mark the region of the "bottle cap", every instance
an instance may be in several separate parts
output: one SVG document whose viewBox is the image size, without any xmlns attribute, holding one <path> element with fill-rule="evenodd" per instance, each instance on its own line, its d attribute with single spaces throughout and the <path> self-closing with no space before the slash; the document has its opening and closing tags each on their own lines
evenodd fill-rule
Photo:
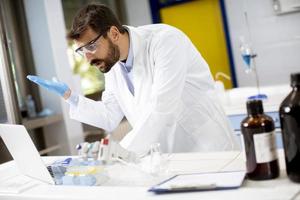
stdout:
<svg viewBox="0 0 300 200">
<path fill-rule="evenodd" d="M 248 100 L 247 103 L 247 109 L 248 115 L 252 115 L 263 114 L 263 108 L 262 101 L 260 100 Z"/>
<path fill-rule="evenodd" d="M 105 138 L 101 140 L 101 144 L 106 145 L 110 144 L 109 143 L 109 139 L 107 138 Z"/>
<path fill-rule="evenodd" d="M 292 74 L 291 75 L 291 85 L 292 87 L 299 86 L 300 86 L 300 73 L 294 73 Z"/>
</svg>

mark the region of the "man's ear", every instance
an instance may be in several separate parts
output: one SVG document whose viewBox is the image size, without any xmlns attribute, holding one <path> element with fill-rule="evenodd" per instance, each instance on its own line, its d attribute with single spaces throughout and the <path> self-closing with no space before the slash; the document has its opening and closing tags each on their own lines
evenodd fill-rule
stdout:
<svg viewBox="0 0 300 200">
<path fill-rule="evenodd" d="M 108 32 L 108 36 L 109 36 L 112 42 L 115 42 L 119 40 L 120 34 L 121 34 L 116 26 L 112 26 Z"/>
</svg>

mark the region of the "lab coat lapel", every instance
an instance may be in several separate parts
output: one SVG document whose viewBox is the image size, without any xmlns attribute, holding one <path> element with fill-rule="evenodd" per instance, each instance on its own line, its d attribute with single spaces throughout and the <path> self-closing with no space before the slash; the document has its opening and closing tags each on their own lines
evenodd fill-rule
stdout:
<svg viewBox="0 0 300 200">
<path fill-rule="evenodd" d="M 134 27 L 127 27 L 130 32 L 130 39 L 132 40 L 133 56 L 133 66 L 132 70 L 133 82 L 135 92 L 134 97 L 134 102 L 137 107 L 138 102 L 141 102 L 141 98 L 143 97 L 142 93 L 146 91 L 143 85 L 143 77 L 145 77 L 145 67 L 144 58 L 146 47 L 146 42 L 142 40 L 141 36 L 139 34 Z"/>
<path fill-rule="evenodd" d="M 151 66 L 149 62 L 147 51 L 147 40 L 144 34 L 133 27 L 126 27 L 130 34 L 131 44 L 132 44 L 133 56 L 132 78 L 132 82 L 134 87 L 134 97 L 127 88 L 124 96 L 127 102 L 126 106 L 130 113 L 131 117 L 130 121 L 132 125 L 140 118 L 140 114 L 144 112 L 148 108 L 147 104 L 149 101 L 151 95 L 152 77 Z M 122 79 L 123 84 L 127 87 L 126 82 L 125 79 Z"/>
</svg>

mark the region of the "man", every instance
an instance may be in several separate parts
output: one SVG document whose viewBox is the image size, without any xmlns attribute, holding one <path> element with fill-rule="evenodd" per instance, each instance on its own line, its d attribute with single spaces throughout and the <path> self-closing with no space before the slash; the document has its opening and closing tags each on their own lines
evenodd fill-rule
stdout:
<svg viewBox="0 0 300 200">
<path fill-rule="evenodd" d="M 121 141 L 121 145 L 129 150 L 141 153 L 147 151 L 152 143 L 160 143 L 162 152 L 219 151 L 237 149 L 232 131 L 220 104 L 218 103 L 214 88 L 214 83 L 208 65 L 186 35 L 177 29 L 167 25 L 159 24 L 142 26 L 137 28 L 121 25 L 110 9 L 104 5 L 90 4 L 80 10 L 75 17 L 68 37 L 73 40 L 78 47 L 76 52 L 85 57 L 90 64 L 96 67 L 105 74 L 105 90 L 102 97 L 102 101 L 94 101 L 73 93 L 66 84 L 60 82 L 43 80 L 38 77 L 28 77 L 33 81 L 63 96 L 70 105 L 70 116 L 74 119 L 110 131 L 114 130 L 125 116 L 133 128 Z"/>
</svg>

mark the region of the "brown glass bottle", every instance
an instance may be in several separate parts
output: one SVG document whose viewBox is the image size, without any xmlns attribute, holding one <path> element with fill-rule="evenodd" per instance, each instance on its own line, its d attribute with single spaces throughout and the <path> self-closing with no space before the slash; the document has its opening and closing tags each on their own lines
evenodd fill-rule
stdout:
<svg viewBox="0 0 300 200">
<path fill-rule="evenodd" d="M 284 147 L 286 167 L 286 171 L 288 176 L 292 181 L 296 182 L 300 182 L 300 73 L 291 75 L 291 85 L 293 89 L 289 95 L 284 99 L 280 106 L 279 113 L 280 111 L 280 118 L 282 134 Z"/>
<path fill-rule="evenodd" d="M 275 178 L 279 176 L 279 171 L 278 158 L 276 149 L 275 134 L 275 127 L 272 118 L 264 114 L 261 100 L 251 100 L 247 102 L 247 111 L 248 115 L 241 123 L 241 128 L 244 138 L 246 158 L 247 170 L 247 178 L 254 180 L 262 180 L 271 179 Z"/>
</svg>

